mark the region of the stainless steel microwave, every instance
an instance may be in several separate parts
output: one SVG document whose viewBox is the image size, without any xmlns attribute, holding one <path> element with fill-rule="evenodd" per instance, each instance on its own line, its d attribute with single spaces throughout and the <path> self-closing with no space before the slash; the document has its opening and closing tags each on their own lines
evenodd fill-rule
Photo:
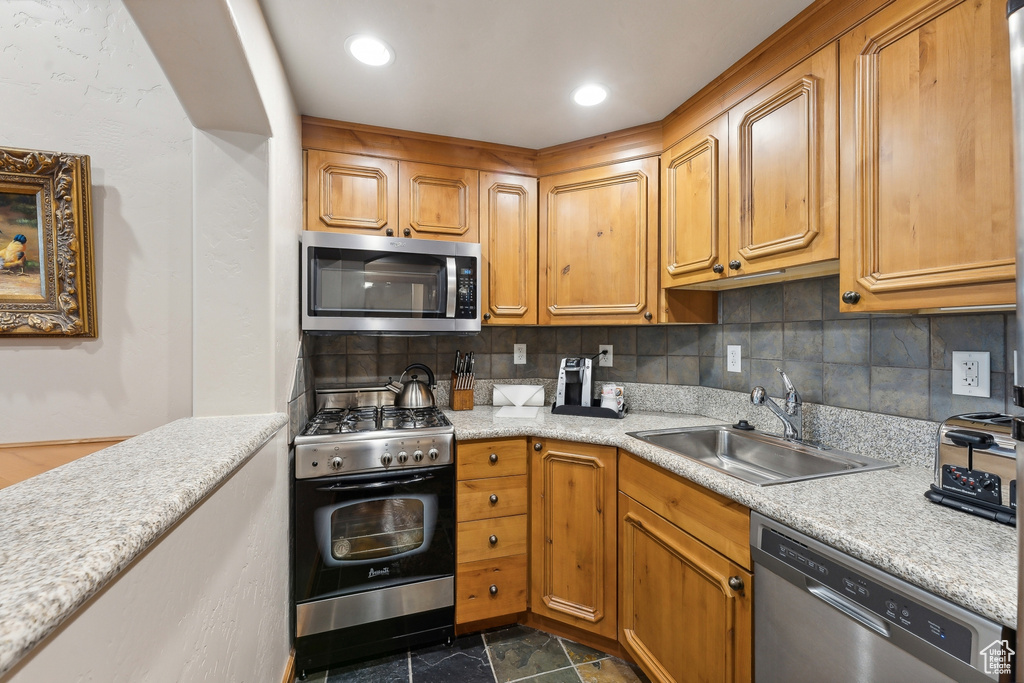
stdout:
<svg viewBox="0 0 1024 683">
<path fill-rule="evenodd" d="M 481 330 L 479 297 L 481 244 L 404 238 L 304 231 L 301 240 L 301 284 L 302 330 L 315 334 L 473 334 Z"/>
</svg>

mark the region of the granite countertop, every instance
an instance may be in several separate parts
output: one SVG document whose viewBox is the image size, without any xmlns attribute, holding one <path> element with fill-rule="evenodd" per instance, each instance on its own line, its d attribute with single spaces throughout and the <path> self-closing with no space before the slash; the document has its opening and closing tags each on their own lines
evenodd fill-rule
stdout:
<svg viewBox="0 0 1024 683">
<path fill-rule="evenodd" d="M 493 406 L 479 406 L 471 411 L 445 411 L 455 426 L 457 439 L 464 440 L 522 436 L 553 438 L 619 447 L 718 493 L 935 594 L 1011 628 L 1017 628 L 1017 570 L 1016 529 L 927 502 L 923 495 L 932 481 L 932 469 L 903 465 L 896 468 L 764 487 L 758 487 L 625 434 L 631 431 L 722 424 L 722 421 L 696 415 L 669 413 L 631 413 L 621 420 L 554 415 L 544 407 L 535 419 L 498 417 Z M 884 458 L 884 454 L 865 452 L 869 456 Z"/>
<path fill-rule="evenodd" d="M 0 676 L 10 668 L 255 453 L 287 422 L 284 414 L 182 419 L 0 490 L 0 639 Z"/>
</svg>

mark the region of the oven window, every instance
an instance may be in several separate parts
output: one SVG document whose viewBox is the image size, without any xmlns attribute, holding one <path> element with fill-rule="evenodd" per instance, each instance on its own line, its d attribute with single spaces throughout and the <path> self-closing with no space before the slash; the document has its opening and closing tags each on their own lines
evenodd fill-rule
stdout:
<svg viewBox="0 0 1024 683">
<path fill-rule="evenodd" d="M 333 513 L 331 519 L 331 556 L 339 561 L 354 561 L 384 558 L 415 550 L 424 544 L 424 506 L 421 500 L 414 498 L 390 498 L 362 502 L 338 508 Z"/>
<path fill-rule="evenodd" d="M 342 315 L 348 317 L 379 316 L 410 318 L 430 318 L 443 317 L 446 300 L 447 275 L 445 258 L 410 254 L 397 255 L 366 251 L 329 249 L 316 249 L 312 264 L 315 281 L 313 305 L 318 315 Z"/>
</svg>

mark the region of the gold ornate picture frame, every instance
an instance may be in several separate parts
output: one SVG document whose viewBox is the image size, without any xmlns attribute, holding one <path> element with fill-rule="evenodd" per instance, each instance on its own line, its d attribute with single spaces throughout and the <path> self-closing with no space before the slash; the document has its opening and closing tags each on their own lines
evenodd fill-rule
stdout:
<svg viewBox="0 0 1024 683">
<path fill-rule="evenodd" d="M 88 156 L 6 148 L 0 147 L 0 336 L 49 336 L 95 338 L 97 334 L 92 226 L 90 161 Z"/>
</svg>

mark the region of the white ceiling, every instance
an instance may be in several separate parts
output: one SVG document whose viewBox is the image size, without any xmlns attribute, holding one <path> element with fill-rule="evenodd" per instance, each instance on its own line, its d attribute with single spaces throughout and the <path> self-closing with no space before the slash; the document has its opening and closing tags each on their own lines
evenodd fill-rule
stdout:
<svg viewBox="0 0 1024 683">
<path fill-rule="evenodd" d="M 661 119 L 811 3 L 807 0 L 260 0 L 286 69 L 300 112 L 312 116 L 533 148 L 542 148 Z M 389 67 L 369 67 L 354 61 L 343 49 L 346 37 L 367 32 L 388 42 L 397 55 Z M 571 90 L 588 80 L 602 83 L 611 91 L 606 102 L 588 109 L 571 102 Z"/>
</svg>

